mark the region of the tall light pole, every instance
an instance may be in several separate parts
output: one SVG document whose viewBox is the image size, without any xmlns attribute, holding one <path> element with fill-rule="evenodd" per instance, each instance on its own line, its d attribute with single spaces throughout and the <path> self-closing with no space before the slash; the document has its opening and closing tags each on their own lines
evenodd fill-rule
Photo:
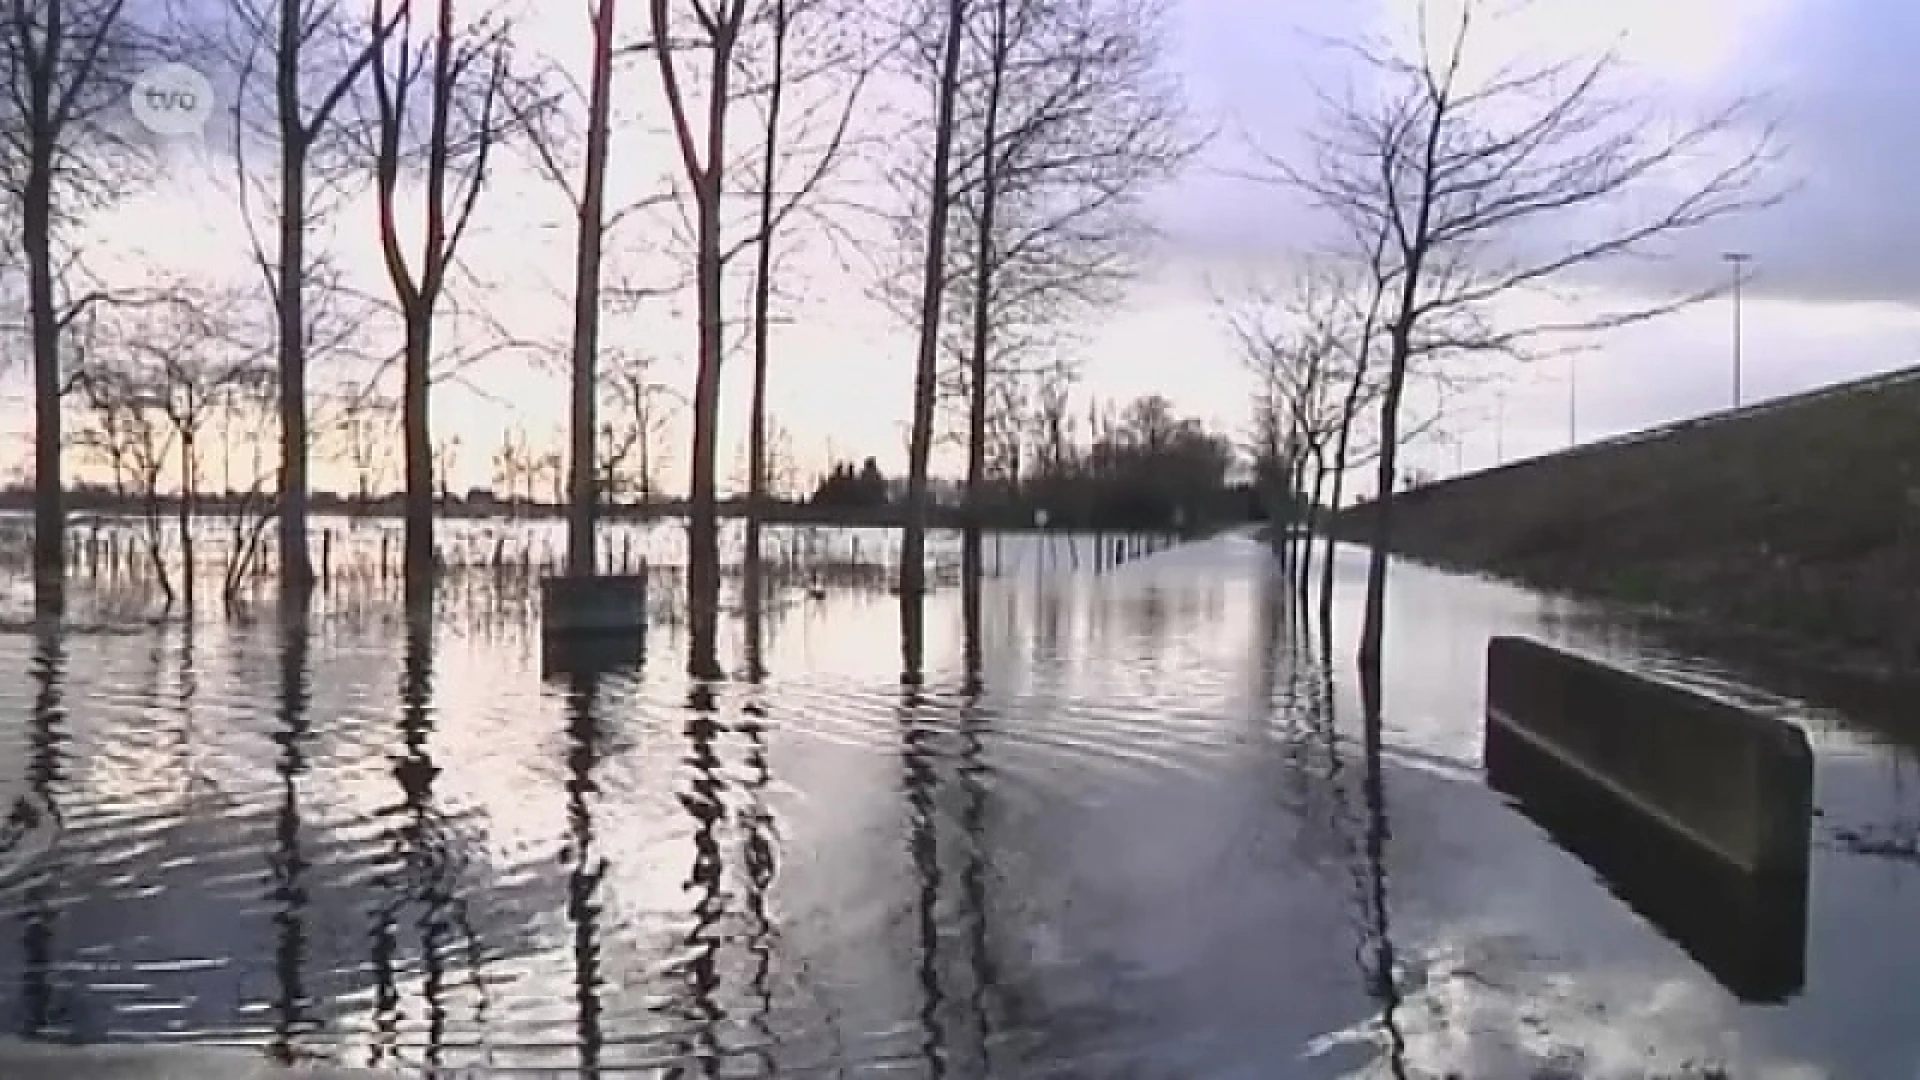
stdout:
<svg viewBox="0 0 1920 1080">
<path fill-rule="evenodd" d="M 1738 410 L 1742 403 L 1742 291 L 1746 265 L 1752 258 L 1751 254 L 1743 252 L 1728 252 L 1723 254 L 1722 259 L 1733 267 L 1733 290 L 1732 389 L 1733 407 Z"/>
<path fill-rule="evenodd" d="M 1504 465 L 1504 392 L 1496 393 L 1495 435 L 1496 465 Z"/>
<path fill-rule="evenodd" d="M 1569 382 L 1568 403 L 1568 448 L 1573 448 L 1577 442 L 1578 352 L 1568 351 L 1568 378 Z"/>
</svg>

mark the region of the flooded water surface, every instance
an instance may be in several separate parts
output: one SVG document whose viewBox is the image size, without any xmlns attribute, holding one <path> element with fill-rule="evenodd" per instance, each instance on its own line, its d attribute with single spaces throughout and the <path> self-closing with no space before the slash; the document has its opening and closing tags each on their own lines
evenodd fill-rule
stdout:
<svg viewBox="0 0 1920 1080">
<path fill-rule="evenodd" d="M 1919 1073 L 1920 791 L 1907 788 L 1911 756 L 1882 722 L 1771 693 L 1659 648 L 1624 622 L 1508 587 L 1412 567 L 1395 570 L 1384 738 L 1365 740 L 1349 673 L 1353 626 L 1336 627 L 1332 678 L 1255 541 L 1230 535 L 1092 573 L 1009 537 L 970 627 L 957 587 L 926 599 L 925 680 L 903 689 L 898 599 L 839 585 L 791 589 L 758 626 L 764 678 L 690 684 L 679 631 L 664 624 L 629 670 L 546 671 L 525 584 L 476 572 L 448 582 L 433 620 L 410 623 L 377 588 L 331 596 L 302 624 L 208 616 L 193 625 L 92 622 L 0 634 L 0 945 L 0 1019 L 16 1034 L 53 1040 L 247 1046 L 285 1059 L 537 1075 L 1057 1077 L 1905 1077 Z M 1783 960 L 1786 986 L 1755 993 L 1695 938 L 1716 892 L 1658 900 L 1488 785 L 1481 768 L 1484 647 L 1492 633 L 1527 633 L 1678 671 L 1802 723 L 1818 755 L 1812 884 L 1800 919 L 1767 923 L 1746 942 Z M 1358 610 L 1359 558 L 1342 553 L 1341 611 Z M 748 626 L 731 619 L 725 662 L 744 672 Z"/>
</svg>

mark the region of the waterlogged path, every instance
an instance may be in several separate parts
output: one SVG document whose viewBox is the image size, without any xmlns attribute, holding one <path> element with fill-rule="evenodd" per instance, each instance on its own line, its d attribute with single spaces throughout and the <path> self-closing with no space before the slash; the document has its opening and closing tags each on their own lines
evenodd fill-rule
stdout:
<svg viewBox="0 0 1920 1080">
<path fill-rule="evenodd" d="M 1405 567 L 1394 582 L 1385 750 L 1367 759 L 1340 629 L 1335 683 L 1290 624 L 1261 548 L 1231 536 L 1091 576 L 1023 565 L 985 586 L 977 692 L 969 692 L 958 589 L 929 598 L 926 688 L 902 694 L 896 600 L 836 590 L 780 610 L 765 627 L 766 681 L 690 693 L 674 634 L 658 633 L 638 675 L 544 680 L 524 596 L 456 586 L 433 633 L 411 635 L 382 603 L 340 604 L 300 636 L 263 622 L 0 638 L 0 783 L 20 820 L 0 865 L 0 1019 L 12 1033 L 64 1041 L 227 1045 L 359 1066 L 709 1076 L 1167 1077 L 1582 1076 L 1898 1077 L 1920 1068 L 1912 979 L 1920 967 L 1919 790 L 1905 784 L 1911 757 L 1850 719 L 1798 702 L 1757 698 L 1807 723 L 1819 756 L 1815 864 L 1803 987 L 1783 1005 L 1747 1005 L 1483 782 L 1478 765 L 1484 644 L 1490 632 L 1531 632 L 1683 669 L 1617 622 L 1499 585 Z M 1343 610 L 1357 609 L 1358 559 L 1342 565 Z"/>
</svg>

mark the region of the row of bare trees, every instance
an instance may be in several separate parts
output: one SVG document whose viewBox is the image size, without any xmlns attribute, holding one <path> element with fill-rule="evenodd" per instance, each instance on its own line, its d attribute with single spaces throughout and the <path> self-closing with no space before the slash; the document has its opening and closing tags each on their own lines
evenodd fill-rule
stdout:
<svg viewBox="0 0 1920 1080">
<path fill-rule="evenodd" d="M 918 332 L 907 480 L 907 521 L 898 591 L 906 598 L 923 592 L 927 478 L 942 400 L 958 404 L 968 506 L 977 511 L 991 483 L 995 453 L 1018 446 L 1019 414 L 1035 390 L 1056 395 L 1072 384 L 1071 332 L 1088 313 L 1113 302 L 1139 267 L 1152 235 L 1140 202 L 1156 186 L 1172 178 L 1200 146 L 1187 125 L 1180 94 L 1163 69 L 1167 6 L 1157 0 L 940 0 L 915 6 L 901 55 L 908 77 L 932 98 L 933 116 L 923 163 L 893 172 L 896 185 L 923 212 L 901 218 L 897 232 L 921 256 L 917 274 L 901 274 L 888 297 Z"/>
<path fill-rule="evenodd" d="M 1029 356 L 1053 376 L 1074 309 L 1109 300 L 1142 251 L 1138 196 L 1183 161 L 1177 97 L 1157 72 L 1162 11 L 1143 0 L 958 0 L 939 9 L 914 0 L 874 7 L 831 0 L 648 0 L 643 34 L 623 43 L 613 0 L 592 5 L 584 125 L 570 125 L 565 79 L 513 49 L 510 4 L 243 0 L 185 22 L 115 0 L 40 0 L 16 6 L 0 59 L 11 82 L 7 178 L 22 225 L 28 331 L 35 344 L 39 565 L 49 600 L 57 603 L 63 562 L 61 416 L 75 386 L 76 327 L 91 306 L 126 304 L 127 296 L 93 290 L 78 247 L 85 211 L 142 185 L 137 168 L 167 155 L 117 108 L 142 68 L 181 57 L 218 73 L 238 205 L 273 318 L 265 324 L 277 463 L 272 486 L 287 595 L 298 599 L 313 585 L 307 522 L 318 403 L 345 398 L 358 473 L 371 472 L 380 401 L 398 408 L 408 582 L 422 588 L 431 580 L 434 500 L 446 485 L 430 414 L 431 387 L 469 357 L 456 356 L 465 248 L 507 148 L 522 147 L 568 194 L 578 225 L 569 347 L 571 547 L 587 552 L 611 451 L 650 444 L 650 420 L 616 433 L 600 422 L 604 252 L 614 227 L 644 209 L 684 210 L 691 273 L 623 293 L 642 300 L 693 290 L 697 325 L 690 403 L 690 589 L 717 589 L 716 477 L 722 365 L 739 349 L 752 357 L 747 480 L 750 506 L 762 503 L 769 472 L 768 380 L 773 334 L 799 294 L 778 284 L 791 254 L 849 231 L 821 193 L 852 159 L 898 182 L 904 210 L 851 212 L 927 242 L 922 330 L 910 503 L 923 509 L 937 398 L 963 400 L 970 488 L 982 485 L 997 403 L 1012 408 Z M 673 190 L 610 198 L 606 172 L 622 64 L 649 55 L 683 174 Z M 371 188 L 384 297 L 357 290 L 329 242 L 344 207 Z M 880 125 L 855 123 L 867 84 L 882 77 L 934 89 L 934 119 L 888 112 Z M 937 25 L 948 61 L 929 74 L 924 44 Z M 317 361 L 354 360 L 352 375 L 314 381 Z M 366 327 L 395 326 L 397 349 L 373 344 Z M 903 593 L 920 592 L 920 559 L 907 559 Z M 398 370 L 398 392 L 374 390 L 387 370 Z M 909 550 L 921 548 L 923 511 L 909 530 Z M 734 283 L 744 286 L 746 318 L 735 318 Z"/>
<path fill-rule="evenodd" d="M 1290 288 L 1257 287 L 1223 302 L 1255 384 L 1255 450 L 1276 501 L 1297 507 L 1282 555 L 1303 594 L 1316 531 L 1321 534 L 1319 617 L 1324 636 L 1332 623 L 1332 542 L 1325 527 L 1352 470 L 1371 467 L 1374 493 L 1362 516 L 1369 552 L 1358 658 L 1371 721 L 1379 717 L 1386 586 L 1401 447 L 1436 423 L 1430 402 L 1483 373 L 1477 360 L 1525 361 L 1598 332 L 1653 318 L 1707 299 L 1714 290 L 1650 298 L 1615 288 L 1610 305 L 1548 320 L 1515 319 L 1511 302 L 1583 276 L 1592 282 L 1608 262 L 1669 254 L 1683 235 L 1771 204 L 1787 194 L 1771 169 L 1777 148 L 1772 126 L 1748 98 L 1688 116 L 1629 90 L 1615 52 L 1561 58 L 1489 56 L 1497 22 L 1513 12 L 1478 0 L 1455 0 L 1444 19 L 1422 4 L 1409 47 L 1364 40 L 1340 45 L 1360 69 L 1359 90 L 1327 97 L 1307 155 L 1267 156 L 1263 179 L 1282 196 L 1301 196 L 1337 227 L 1334 250 L 1310 257 Z M 1425 382 L 1435 394 L 1409 394 Z"/>
<path fill-rule="evenodd" d="M 22 0 L 3 29 L 2 176 L 21 229 L 17 254 L 36 384 L 36 563 L 54 599 L 62 564 L 61 402 L 113 379 L 79 376 L 98 314 L 154 301 L 94 287 L 77 242 L 85 212 L 134 187 L 156 150 L 116 109 L 137 70 L 167 55 L 221 61 L 232 73 L 231 146 L 241 208 L 274 317 L 264 336 L 279 457 L 272 485 L 288 594 L 311 587 L 306 524 L 314 406 L 313 361 L 336 353 L 378 373 L 397 368 L 409 594 L 420 596 L 432 579 L 434 503 L 445 483 L 429 409 L 432 387 L 471 359 L 462 321 L 487 318 L 462 296 L 468 246 L 507 149 L 524 149 L 567 194 L 576 224 L 571 336 L 563 352 L 570 376 L 570 567 L 584 572 L 613 444 L 649 445 L 650 419 L 617 433 L 602 422 L 609 390 L 627 380 L 599 342 L 605 309 L 693 292 L 688 609 L 717 611 L 719 422 L 725 363 L 744 352 L 752 366 L 747 483 L 755 533 L 769 473 L 768 383 L 776 328 L 805 296 L 780 282 L 794 254 L 880 224 L 911 264 L 881 260 L 879 292 L 916 333 L 900 595 L 922 593 L 930 459 L 943 433 L 963 445 L 970 502 L 1047 443 L 1027 436 L 1066 414 L 1075 326 L 1119 295 L 1147 252 L 1142 196 L 1177 172 L 1198 147 L 1162 64 L 1166 6 L 1157 0 L 646 0 L 643 31 L 624 39 L 615 0 L 589 4 L 588 87 L 571 96 L 555 68 L 514 50 L 511 5 L 473 1 L 236 0 L 216 28 L 162 22 L 127 0 Z M 1615 57 L 1504 65 L 1476 62 L 1483 5 L 1463 0 L 1448 27 L 1426 26 L 1412 50 L 1351 43 L 1368 89 L 1330 99 L 1308 153 L 1271 157 L 1263 179 L 1319 208 L 1345 239 L 1315 259 L 1305 284 L 1236 301 L 1232 322 L 1258 384 L 1256 452 L 1276 494 L 1303 506 L 1302 539 L 1285 544 L 1296 587 L 1305 587 L 1325 506 L 1340 507 L 1353 470 L 1371 464 L 1377 476 L 1362 667 L 1377 667 L 1398 448 L 1433 417 L 1406 414 L 1410 386 L 1450 384 L 1463 357 L 1528 355 L 1557 337 L 1646 319 L 1702 297 L 1636 300 L 1552 325 L 1505 323 L 1500 301 L 1761 204 L 1770 133 L 1748 123 L 1747 103 L 1682 122 L 1615 90 Z M 628 60 L 647 58 L 679 167 L 668 191 L 609 192 L 614 103 L 630 97 Z M 324 242 L 347 199 L 371 188 L 385 297 L 359 294 Z M 619 225 L 652 220 L 645 245 L 684 271 L 608 294 L 605 261 Z M 694 619 L 694 669 L 717 674 L 712 618 Z M 848 195 L 862 168 L 893 201 L 888 210 Z M 369 344 L 366 325 L 396 326 L 397 349 Z M 1322 610 L 1329 604 L 1329 543 L 1319 543 Z M 910 91 L 876 103 L 872 82 Z"/>
<path fill-rule="evenodd" d="M 277 399 L 271 428 L 255 434 L 280 442 L 273 511 L 280 521 L 285 581 L 296 594 L 313 584 L 306 540 L 310 360 L 347 342 L 329 324 L 351 324 L 364 314 L 309 301 L 346 297 L 325 257 L 308 243 L 317 223 L 370 172 L 379 191 L 381 237 L 407 338 L 402 401 L 409 477 L 419 490 L 431 490 L 423 365 L 431 346 L 428 330 L 458 239 L 484 181 L 488 149 L 509 114 L 506 35 L 453 24 L 456 3 L 440 3 L 434 32 L 420 33 L 406 0 L 375 4 L 371 13 L 329 0 L 237 1 L 214 12 L 118 0 L 22 0 L 1 21 L 0 168 L 7 210 L 19 223 L 20 248 L 7 267 L 25 280 L 25 334 L 30 339 L 35 389 L 35 568 L 43 608 L 60 607 L 65 557 L 63 449 L 67 446 L 63 412 L 77 392 L 98 425 L 169 428 L 184 444 L 194 423 L 168 406 L 183 395 L 256 396 L 267 378 Z M 230 133 L 242 214 L 273 310 L 269 364 L 248 352 L 246 379 L 230 378 L 195 360 L 193 369 L 149 370 L 136 335 L 121 334 L 102 349 L 93 315 L 103 309 L 154 308 L 156 290 L 104 289 L 81 243 L 90 214 L 143 187 L 172 151 L 139 126 L 125 104 L 139 74 L 165 60 L 182 60 L 219 72 L 219 89 L 233 105 L 219 125 Z M 420 174 L 426 196 L 423 251 L 411 267 L 400 251 L 401 173 Z M 184 310 L 212 311 L 212 289 L 166 289 L 168 313 L 149 322 L 182 322 Z M 183 331 L 197 350 L 228 339 L 197 317 Z M 195 450 L 180 446 L 181 503 L 190 504 Z M 431 545 L 416 514 L 410 520 L 410 551 Z M 264 148 L 272 168 L 253 167 Z M 101 448 L 97 430 L 82 441 Z M 246 301 L 226 296 L 221 308 Z"/>
<path fill-rule="evenodd" d="M 401 462 L 407 489 L 405 547 L 410 593 L 430 581 L 437 449 L 429 413 L 431 385 L 461 360 L 439 341 L 457 311 L 461 256 L 505 147 L 521 143 L 555 168 L 567 154 L 554 121 L 562 101 L 554 74 L 515 54 L 504 5 L 378 0 L 370 8 L 330 0 L 239 0 L 211 24 L 147 21 L 147 8 L 111 0 L 41 0 L 13 6 L 0 59 L 11 82 L 5 131 L 9 206 L 23 222 L 28 332 L 35 344 L 37 565 L 47 606 L 58 607 L 63 563 L 62 413 L 76 388 L 77 325 L 92 306 L 123 303 L 126 297 L 79 288 L 89 278 L 76 256 L 81 211 L 137 188 L 145 178 L 128 169 L 165 154 L 130 123 L 121 104 L 140 70 L 169 57 L 231 70 L 231 144 L 240 209 L 273 311 L 271 382 L 277 401 L 270 432 L 280 449 L 274 486 L 287 593 L 297 598 L 314 584 L 307 539 L 314 361 L 331 352 L 353 352 L 387 366 L 354 330 L 382 306 L 397 317 Z M 827 33 L 837 15 L 817 0 L 729 4 L 723 26 L 700 4 L 690 13 L 713 47 L 710 144 L 717 155 L 690 192 L 708 228 L 699 245 L 703 324 L 710 330 L 694 395 L 695 536 L 712 536 L 711 498 L 719 336 L 713 263 L 758 247 L 755 459 L 765 458 L 765 326 L 773 320 L 772 236 L 828 171 L 847 129 L 858 81 L 839 80 L 837 122 L 823 129 L 815 101 L 780 109 L 790 85 L 832 76 L 853 47 Z M 595 377 L 602 241 L 626 212 L 673 201 L 672 195 L 641 198 L 608 214 L 605 177 L 614 57 L 647 50 L 615 47 L 616 6 L 610 1 L 590 11 L 594 42 L 583 181 L 568 185 L 581 223 L 573 308 L 575 548 L 603 482 L 637 452 L 644 485 L 651 487 L 662 390 L 636 365 L 615 365 L 604 387 Z M 766 132 L 756 229 L 721 253 L 716 249 L 727 112 L 749 97 L 765 101 Z M 371 184 L 388 297 L 357 295 L 320 240 L 345 201 Z M 692 134 L 676 73 L 693 45 L 668 32 L 678 14 L 656 3 L 652 38 L 678 129 Z M 358 472 L 372 469 L 366 439 L 386 427 L 370 408 L 353 412 Z M 730 83 L 749 61 L 771 74 L 736 94 Z M 146 395 L 110 405 L 119 413 L 149 410 Z M 810 155 L 809 179 L 775 177 Z M 114 382 L 91 370 L 83 384 L 97 388 Z M 737 42 L 751 30 L 757 43 L 751 57 Z M 603 394 L 614 419 L 595 420 Z M 97 392 L 83 407 L 106 409 Z"/>
</svg>

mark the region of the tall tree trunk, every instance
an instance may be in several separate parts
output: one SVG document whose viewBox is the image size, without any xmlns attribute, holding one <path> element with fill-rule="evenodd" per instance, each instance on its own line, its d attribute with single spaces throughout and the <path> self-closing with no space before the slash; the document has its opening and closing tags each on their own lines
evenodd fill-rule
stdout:
<svg viewBox="0 0 1920 1080">
<path fill-rule="evenodd" d="M 570 494 L 567 516 L 567 573 L 587 577 L 595 571 L 595 537 L 600 493 L 596 481 L 596 372 L 600 284 L 604 230 L 604 187 L 609 138 L 609 120 L 615 0 L 600 0 L 595 17 L 585 170 L 579 207 L 571 381 Z"/>
<path fill-rule="evenodd" d="M 52 248 L 53 148 L 38 138 L 32 147 L 22 201 L 22 241 L 27 263 L 35 394 L 35 442 L 34 557 L 36 609 L 49 613 L 63 611 L 66 552 L 63 474 L 61 331 L 55 297 L 55 272 Z M 43 79 L 34 79 L 32 131 L 39 134 L 51 121 Z"/>
<path fill-rule="evenodd" d="M 190 621 L 194 617 L 196 602 L 196 551 L 193 533 L 193 525 L 196 515 L 197 470 L 195 461 L 196 451 L 194 440 L 190 433 L 183 432 L 181 443 L 181 488 L 177 506 L 177 520 L 180 531 L 182 550 L 182 596 L 184 612 Z"/>
<path fill-rule="evenodd" d="M 309 440 L 306 403 L 305 276 L 306 177 L 310 139 L 301 114 L 300 53 L 303 41 L 302 8 L 298 0 L 281 0 L 276 85 L 281 156 L 278 273 L 275 290 L 278 324 L 278 415 L 280 432 L 279 525 L 282 591 L 286 600 L 304 603 L 314 583 L 308 540 L 309 480 Z"/>
<path fill-rule="evenodd" d="M 749 405 L 748 498 L 743 586 L 757 616 L 762 586 L 761 540 L 768 475 L 767 418 L 767 394 L 770 354 L 771 283 L 776 217 L 775 181 L 779 158 L 779 134 L 785 86 L 788 13 L 786 0 L 773 0 L 772 49 L 761 188 L 758 211 L 758 240 L 753 301 L 753 360 L 751 396 Z"/>
<path fill-rule="evenodd" d="M 974 697 L 981 692 L 983 660 L 980 632 L 982 608 L 982 579 L 984 575 L 984 554 L 982 529 L 969 525 L 963 534 L 962 569 L 962 601 L 963 633 L 962 643 L 964 688 L 963 693 Z"/>
<path fill-rule="evenodd" d="M 1350 456 L 1351 426 L 1357 410 L 1361 376 L 1357 376 L 1343 407 L 1342 420 L 1336 434 L 1329 493 L 1329 534 L 1322 548 L 1318 618 L 1324 639 L 1331 636 L 1335 572 L 1336 542 L 1330 527 L 1340 513 L 1344 495 L 1344 483 Z"/>
<path fill-rule="evenodd" d="M 638 464 L 638 493 L 643 511 L 653 502 L 652 466 L 650 450 L 651 434 L 643 427 L 640 441 L 637 448 Z"/>
<path fill-rule="evenodd" d="M 1323 547 L 1320 571 L 1319 619 L 1324 646 L 1330 653 L 1335 573 L 1336 543 L 1332 533 L 1332 526 L 1343 506 L 1345 481 L 1350 464 L 1352 427 L 1358 416 L 1362 394 L 1365 388 L 1377 325 L 1380 292 L 1377 286 L 1360 329 L 1358 351 L 1355 356 L 1354 367 L 1342 400 L 1339 423 L 1335 435 L 1329 496 L 1329 534 Z M 1373 262 L 1378 263 L 1378 253 Z"/>
<path fill-rule="evenodd" d="M 950 175 L 960 57 L 967 0 L 948 0 L 941 72 L 937 100 L 926 252 L 909 449 L 906 508 L 899 576 L 902 611 L 903 641 L 920 641 L 921 597 L 925 590 L 925 533 L 928 514 L 928 471 L 932 442 L 940 323 L 946 280 L 946 239 L 951 206 Z M 917 658 L 911 658 L 908 670 L 918 670 Z"/>
<path fill-rule="evenodd" d="M 697 182 L 698 351 L 690 470 L 688 582 L 689 640 L 689 674 L 698 679 L 721 677 L 717 651 L 720 568 L 716 490 L 718 416 L 724 346 L 723 335 L 721 217 L 722 180 L 733 40 L 729 29 L 716 35 L 707 129 L 706 166 Z"/>
<path fill-rule="evenodd" d="M 1295 592 L 1301 602 L 1301 610 L 1304 615 L 1312 577 L 1313 559 L 1316 543 L 1324 550 L 1332 545 L 1327 530 L 1328 517 L 1322 505 L 1327 479 L 1327 469 L 1316 456 L 1312 469 L 1313 478 L 1310 486 L 1306 511 L 1306 532 L 1302 539 L 1302 554 L 1296 569 Z"/>
<path fill-rule="evenodd" d="M 429 413 L 432 309 L 424 304 L 406 313 L 403 367 L 402 415 L 405 486 L 403 521 L 403 571 L 406 597 L 411 607 L 430 596 L 435 572 L 433 484 Z"/>
<path fill-rule="evenodd" d="M 1303 484 L 1305 461 L 1304 453 L 1291 457 L 1286 474 L 1286 527 L 1283 568 L 1288 580 L 1292 580 L 1301 559 L 1301 528 L 1305 514 Z"/>
<path fill-rule="evenodd" d="M 1377 492 L 1372 508 L 1371 537 L 1361 638 L 1358 656 L 1363 691 L 1375 703 L 1369 711 L 1369 719 L 1378 714 L 1382 701 L 1382 664 L 1385 599 L 1397 465 L 1398 417 L 1410 350 L 1409 337 L 1411 330 L 1404 315 L 1393 327 L 1390 348 L 1388 377 L 1381 403 L 1379 459 L 1377 465 Z"/>
<path fill-rule="evenodd" d="M 995 281 L 994 244 L 1000 179 L 999 122 L 1007 59 L 1007 0 L 995 0 L 990 50 L 990 66 L 981 134 L 982 160 L 979 180 L 981 196 L 977 225 L 970 361 L 966 488 L 967 525 L 978 530 L 984 501 L 992 299 Z"/>
</svg>

